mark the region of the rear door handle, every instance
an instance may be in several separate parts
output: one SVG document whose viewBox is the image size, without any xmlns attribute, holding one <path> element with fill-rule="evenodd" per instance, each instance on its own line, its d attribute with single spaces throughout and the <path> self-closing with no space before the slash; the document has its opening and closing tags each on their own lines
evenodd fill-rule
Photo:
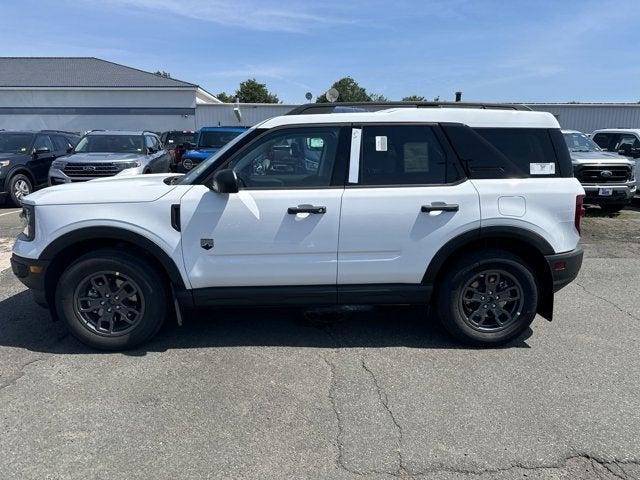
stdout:
<svg viewBox="0 0 640 480">
<path fill-rule="evenodd" d="M 326 206 L 300 205 L 296 206 L 298 207 L 289 207 L 287 211 L 288 214 L 293 214 L 293 215 L 301 213 L 318 214 L 322 214 L 326 213 Z"/>
<path fill-rule="evenodd" d="M 420 208 L 422 213 L 426 213 L 438 211 L 449 212 L 455 212 L 459 211 L 459 204 L 449 204 L 442 202 L 432 202 L 432 205 L 424 205 Z"/>
</svg>

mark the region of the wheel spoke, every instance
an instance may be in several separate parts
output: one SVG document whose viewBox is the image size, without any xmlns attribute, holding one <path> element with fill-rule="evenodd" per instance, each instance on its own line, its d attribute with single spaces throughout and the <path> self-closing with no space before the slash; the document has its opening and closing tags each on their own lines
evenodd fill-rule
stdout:
<svg viewBox="0 0 640 480">
<path fill-rule="evenodd" d="M 78 307 L 81 312 L 88 312 L 93 311 L 101 307 L 100 303 L 100 299 L 88 297 L 82 297 L 78 299 L 79 301 Z"/>
<path fill-rule="evenodd" d="M 124 282 L 114 294 L 114 297 L 129 298 L 137 294 L 138 290 L 136 286 L 129 281 Z"/>
</svg>

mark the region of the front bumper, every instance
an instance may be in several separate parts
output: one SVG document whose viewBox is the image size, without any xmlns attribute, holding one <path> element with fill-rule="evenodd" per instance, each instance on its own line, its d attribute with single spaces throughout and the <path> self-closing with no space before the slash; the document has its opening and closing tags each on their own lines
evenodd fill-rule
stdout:
<svg viewBox="0 0 640 480">
<path fill-rule="evenodd" d="M 556 292 L 567 285 L 574 280 L 577 276 L 581 267 L 583 258 L 583 251 L 580 245 L 577 248 L 571 251 L 563 253 L 545 256 L 547 263 L 552 274 L 553 284 L 553 291 Z"/>
<path fill-rule="evenodd" d="M 11 261 L 11 265 L 13 273 L 19 280 L 22 283 L 31 290 L 37 303 L 44 306 L 47 306 L 45 294 L 45 276 L 49 261 L 45 261 L 27 258 L 12 254 Z"/>
<path fill-rule="evenodd" d="M 604 204 L 620 204 L 629 203 L 633 197 L 637 194 L 637 186 L 633 183 L 625 185 L 613 185 L 609 184 L 593 185 L 582 185 L 586 194 L 584 203 L 601 205 Z M 612 190 L 612 195 L 600 196 L 600 189 L 604 188 Z"/>
</svg>

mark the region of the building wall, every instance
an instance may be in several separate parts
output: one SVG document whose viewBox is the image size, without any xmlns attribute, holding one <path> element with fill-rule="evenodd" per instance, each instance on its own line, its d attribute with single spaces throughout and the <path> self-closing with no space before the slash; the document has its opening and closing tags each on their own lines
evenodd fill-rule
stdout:
<svg viewBox="0 0 640 480">
<path fill-rule="evenodd" d="M 252 126 L 269 118 L 286 114 L 298 105 L 270 104 L 239 104 L 242 119 L 239 121 L 234 112 L 235 104 L 211 104 L 209 105 L 198 105 L 196 109 L 196 128 L 208 126 Z"/>
<path fill-rule="evenodd" d="M 581 131 L 586 133 L 590 133 L 597 129 L 606 128 L 640 128 L 640 104 L 595 104 L 591 105 L 585 104 L 529 104 L 528 106 L 535 110 L 549 112 L 555 115 L 559 122 L 562 128 Z"/>
</svg>

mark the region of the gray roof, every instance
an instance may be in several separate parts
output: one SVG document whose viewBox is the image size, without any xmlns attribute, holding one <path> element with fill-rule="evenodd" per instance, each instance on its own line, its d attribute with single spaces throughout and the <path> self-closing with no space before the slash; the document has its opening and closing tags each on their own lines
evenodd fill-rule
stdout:
<svg viewBox="0 0 640 480">
<path fill-rule="evenodd" d="M 0 57 L 0 87 L 95 87 L 118 88 L 137 87 L 160 88 L 194 88 L 198 85 L 178 80 L 164 77 L 145 71 L 92 57 Z"/>
</svg>

